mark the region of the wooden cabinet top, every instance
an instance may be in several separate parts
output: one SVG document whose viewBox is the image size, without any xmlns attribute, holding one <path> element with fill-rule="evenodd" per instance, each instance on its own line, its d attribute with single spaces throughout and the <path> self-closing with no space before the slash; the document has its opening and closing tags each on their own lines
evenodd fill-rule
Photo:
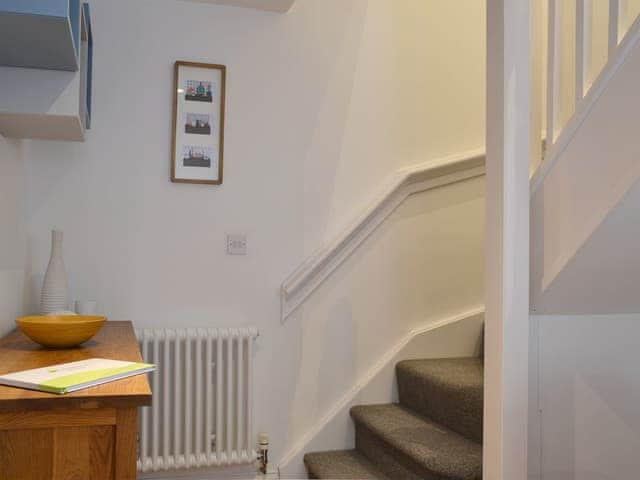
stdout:
<svg viewBox="0 0 640 480">
<path fill-rule="evenodd" d="M 30 369 L 93 358 L 103 358 L 138 362 L 142 360 L 131 322 L 115 321 L 108 321 L 95 337 L 77 348 L 56 350 L 43 348 L 29 339 L 17 329 L 0 340 L 0 375 Z M 0 385 L 0 411 L 91 408 L 103 408 L 107 407 L 120 408 L 151 404 L 151 391 L 147 376 L 143 374 L 89 388 L 64 395 L 59 395 L 4 386 Z"/>
</svg>

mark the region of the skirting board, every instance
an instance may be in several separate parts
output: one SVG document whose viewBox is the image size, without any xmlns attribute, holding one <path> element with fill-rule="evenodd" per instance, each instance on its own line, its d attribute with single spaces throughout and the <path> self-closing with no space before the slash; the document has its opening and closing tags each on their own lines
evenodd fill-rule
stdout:
<svg viewBox="0 0 640 480">
<path fill-rule="evenodd" d="M 349 412 L 351 407 L 358 404 L 372 404 L 397 402 L 398 398 L 395 376 L 395 364 L 402 360 L 417 358 L 433 358 L 475 356 L 480 354 L 484 317 L 484 307 L 480 307 L 429 324 L 411 331 L 387 352 L 344 396 L 316 425 L 295 444 L 279 463 L 279 473 L 281 479 L 293 479 L 306 478 L 303 462 L 304 454 L 311 451 L 336 450 L 353 448 L 355 435 Z"/>
<path fill-rule="evenodd" d="M 258 472 L 256 463 L 256 467 L 248 466 L 222 467 L 182 470 L 173 470 L 162 472 L 138 474 L 138 480 L 278 480 L 278 473 L 270 468 L 268 475 L 263 475 Z"/>
</svg>

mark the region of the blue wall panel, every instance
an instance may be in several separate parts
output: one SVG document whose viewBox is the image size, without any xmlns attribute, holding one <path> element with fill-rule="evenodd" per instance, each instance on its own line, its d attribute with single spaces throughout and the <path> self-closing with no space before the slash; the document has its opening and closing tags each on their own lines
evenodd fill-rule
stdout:
<svg viewBox="0 0 640 480">
<path fill-rule="evenodd" d="M 69 0 L 0 0 L 0 11 L 25 14 L 30 14 L 63 17 L 67 17 L 69 10 Z"/>
<path fill-rule="evenodd" d="M 80 0 L 69 0 L 69 19 L 71 24 L 72 32 L 73 43 L 75 48 L 76 58 L 78 56 L 80 41 L 81 30 L 80 23 L 81 19 L 80 11 L 81 7 L 80 4 Z"/>
<path fill-rule="evenodd" d="M 78 55 L 81 31 L 80 26 L 80 0 L 0 0 L 0 65 L 75 71 L 78 69 Z"/>
<path fill-rule="evenodd" d="M 93 53 L 93 42 L 91 26 L 90 7 L 88 3 L 83 3 L 83 11 L 86 24 L 87 34 L 87 45 L 88 49 L 87 56 L 87 74 L 86 79 L 87 83 L 86 88 L 86 108 L 87 116 L 85 120 L 85 128 L 90 129 L 91 125 L 92 90 Z"/>
</svg>

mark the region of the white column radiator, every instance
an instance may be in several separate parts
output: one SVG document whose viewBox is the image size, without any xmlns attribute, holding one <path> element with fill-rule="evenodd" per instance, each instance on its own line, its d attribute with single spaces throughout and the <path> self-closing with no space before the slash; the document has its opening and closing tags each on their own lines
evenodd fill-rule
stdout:
<svg viewBox="0 0 640 480">
<path fill-rule="evenodd" d="M 136 331 L 144 360 L 156 364 L 158 369 L 149 376 L 153 393 L 153 406 L 141 408 L 139 419 L 139 442 L 138 471 L 145 472 L 173 469 L 244 464 L 253 462 L 256 458 L 253 425 L 253 357 L 254 341 L 258 334 L 256 328 L 186 328 L 182 329 L 145 329 Z"/>
</svg>

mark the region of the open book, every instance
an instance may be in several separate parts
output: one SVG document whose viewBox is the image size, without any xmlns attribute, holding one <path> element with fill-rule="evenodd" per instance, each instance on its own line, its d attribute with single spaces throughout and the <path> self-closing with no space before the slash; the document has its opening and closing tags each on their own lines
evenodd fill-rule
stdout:
<svg viewBox="0 0 640 480">
<path fill-rule="evenodd" d="M 136 375 L 153 371 L 156 366 L 152 364 L 132 362 L 95 358 L 85 360 L 22 371 L 0 376 L 0 384 L 5 385 L 59 394 L 63 394 Z"/>
</svg>

